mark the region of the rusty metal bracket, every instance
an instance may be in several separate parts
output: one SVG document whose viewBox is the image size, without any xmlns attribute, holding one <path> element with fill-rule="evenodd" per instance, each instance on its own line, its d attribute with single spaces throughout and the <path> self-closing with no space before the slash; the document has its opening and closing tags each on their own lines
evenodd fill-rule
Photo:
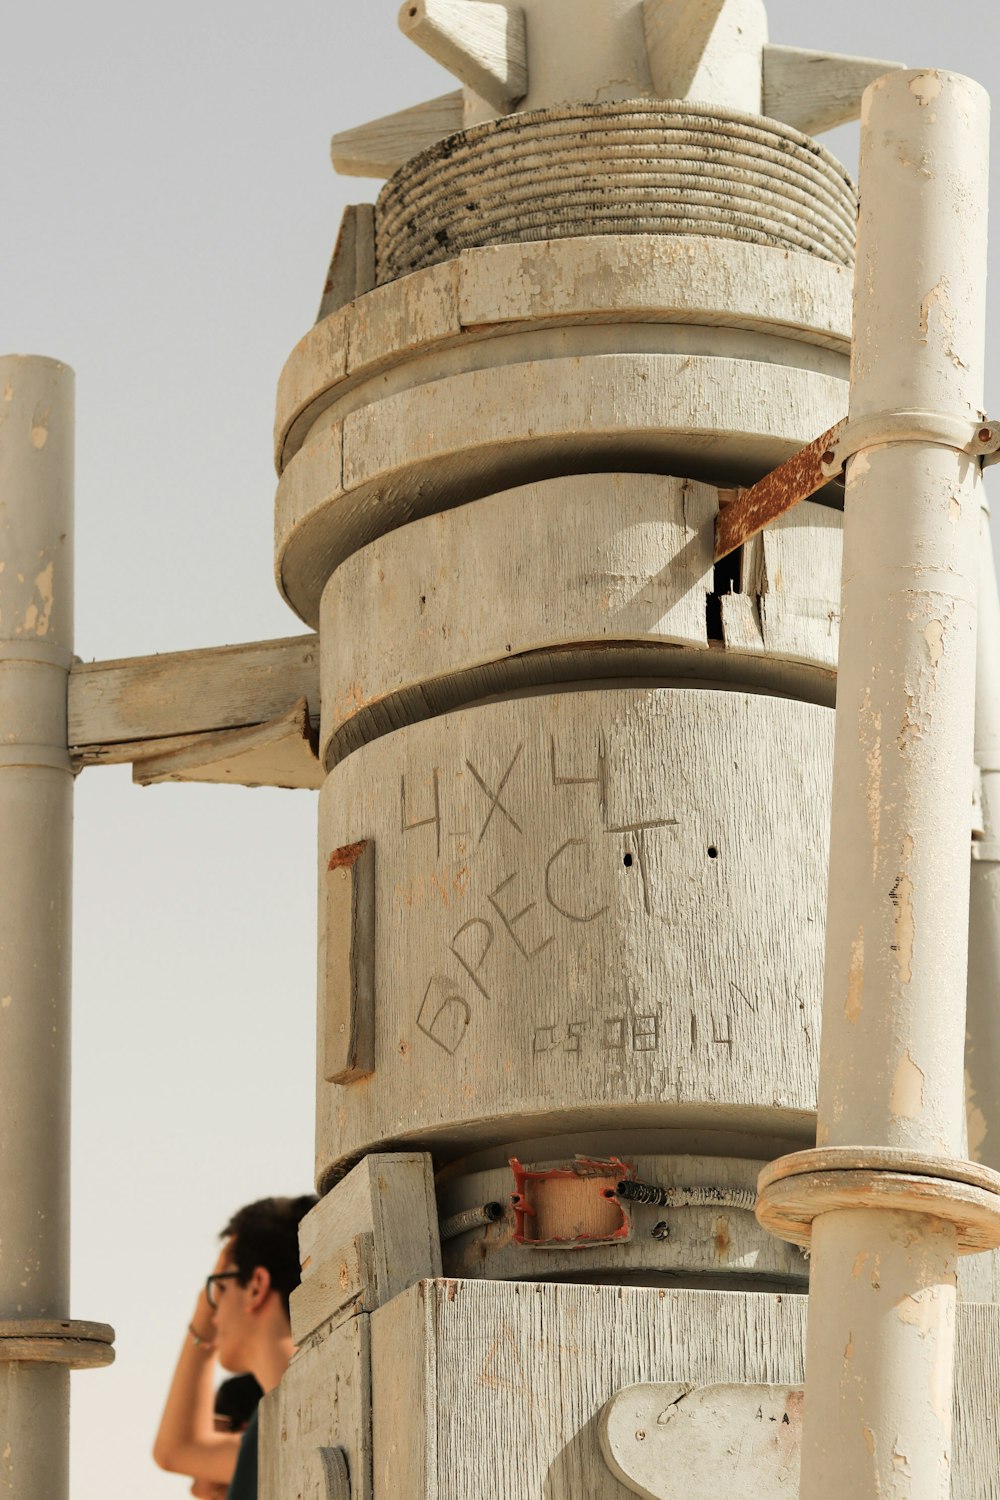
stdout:
<svg viewBox="0 0 1000 1500">
<path fill-rule="evenodd" d="M 724 503 L 725 492 L 720 492 L 720 508 L 716 523 L 714 561 L 719 561 L 730 554 L 780 516 L 824 487 L 840 471 L 828 472 L 828 466 L 835 458 L 838 443 L 847 425 L 846 418 L 813 441 L 749 488 L 730 492 L 728 503 Z"/>
</svg>

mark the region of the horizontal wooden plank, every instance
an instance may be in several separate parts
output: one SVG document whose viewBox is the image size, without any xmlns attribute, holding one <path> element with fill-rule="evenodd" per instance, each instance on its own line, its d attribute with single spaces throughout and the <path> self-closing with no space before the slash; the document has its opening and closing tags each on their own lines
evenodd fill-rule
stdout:
<svg viewBox="0 0 1000 1500">
<path fill-rule="evenodd" d="M 306 700 L 302 698 L 289 713 L 265 724 L 186 737 L 178 742 L 142 742 L 133 748 L 133 780 L 139 785 L 152 785 L 170 781 L 318 790 L 325 778 L 316 752 L 315 737 L 310 725 Z M 148 753 L 150 744 L 156 747 L 154 753 Z"/>
<path fill-rule="evenodd" d="M 76 766 L 134 761 L 139 754 L 178 749 L 184 737 L 267 724 L 285 715 L 305 698 L 312 723 L 318 723 L 320 706 L 318 638 L 313 634 L 276 640 L 74 665 L 70 675 L 68 703 L 70 752 Z"/>
<path fill-rule="evenodd" d="M 463 127 L 463 92 L 458 90 L 334 135 L 331 142 L 331 155 L 334 168 L 339 174 L 375 178 L 387 178 L 412 157 Z"/>
<path fill-rule="evenodd" d="M 373 1234 L 360 1234 L 323 1260 L 290 1294 L 290 1318 L 293 1341 L 299 1346 L 326 1321 L 334 1320 L 338 1323 L 360 1311 L 370 1311 L 378 1304 L 375 1287 Z"/>
</svg>

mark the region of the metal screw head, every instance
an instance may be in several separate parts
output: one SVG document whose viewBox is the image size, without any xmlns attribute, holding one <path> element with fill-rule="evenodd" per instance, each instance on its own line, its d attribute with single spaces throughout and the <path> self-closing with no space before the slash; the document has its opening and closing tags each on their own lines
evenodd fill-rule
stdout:
<svg viewBox="0 0 1000 1500">
<path fill-rule="evenodd" d="M 836 455 L 834 451 L 828 449 L 821 455 L 821 464 L 828 466 L 835 462 Z"/>
<path fill-rule="evenodd" d="M 985 427 L 980 430 L 978 436 L 980 441 L 984 443 L 989 442 L 994 435 L 990 427 Z"/>
</svg>

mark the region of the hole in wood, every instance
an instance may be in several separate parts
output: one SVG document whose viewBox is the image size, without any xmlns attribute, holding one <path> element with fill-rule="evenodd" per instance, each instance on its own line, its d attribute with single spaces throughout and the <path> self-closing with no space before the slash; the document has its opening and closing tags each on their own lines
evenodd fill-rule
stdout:
<svg viewBox="0 0 1000 1500">
<path fill-rule="evenodd" d="M 709 847 L 707 852 L 710 859 L 714 860 L 719 857 L 719 852 L 717 847 L 713 845 Z"/>
<path fill-rule="evenodd" d="M 623 864 L 626 868 L 631 868 L 634 862 L 634 858 L 633 854 L 629 852 L 624 855 Z"/>
</svg>

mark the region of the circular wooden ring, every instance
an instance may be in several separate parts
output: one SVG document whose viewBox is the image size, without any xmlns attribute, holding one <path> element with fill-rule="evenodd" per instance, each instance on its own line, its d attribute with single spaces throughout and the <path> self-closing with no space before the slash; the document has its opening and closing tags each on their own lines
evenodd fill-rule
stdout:
<svg viewBox="0 0 1000 1500">
<path fill-rule="evenodd" d="M 974 1162 L 906 1150 L 901 1148 L 850 1146 L 815 1148 L 787 1155 L 768 1164 L 758 1176 L 758 1193 L 780 1180 L 818 1172 L 853 1171 L 895 1172 L 967 1184 L 989 1193 L 1000 1194 L 1000 1173 Z"/>
<path fill-rule="evenodd" d="M 102 1368 L 115 1362 L 114 1329 L 106 1324 L 74 1320 L 42 1320 L 17 1319 L 0 1321 L 0 1365 L 7 1363 L 42 1363 L 62 1365 L 74 1369 Z"/>
<path fill-rule="evenodd" d="M 805 1248 L 811 1242 L 813 1220 L 821 1214 L 841 1210 L 886 1209 L 940 1219 L 955 1226 L 960 1254 L 976 1253 L 1000 1247 L 1000 1194 L 945 1177 L 878 1169 L 819 1171 L 776 1179 L 760 1189 L 756 1210 L 758 1222 L 776 1236 Z"/>
</svg>

